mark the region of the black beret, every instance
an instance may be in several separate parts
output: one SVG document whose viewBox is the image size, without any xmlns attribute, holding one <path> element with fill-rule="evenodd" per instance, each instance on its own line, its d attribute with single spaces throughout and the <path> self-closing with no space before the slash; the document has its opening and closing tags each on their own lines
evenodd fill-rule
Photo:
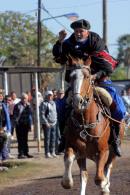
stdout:
<svg viewBox="0 0 130 195">
<path fill-rule="evenodd" d="M 78 20 L 72 23 L 70 26 L 72 29 L 81 28 L 88 30 L 89 30 L 91 26 L 90 25 L 90 24 L 87 20 L 83 19 L 79 19 L 81 20 Z"/>
</svg>

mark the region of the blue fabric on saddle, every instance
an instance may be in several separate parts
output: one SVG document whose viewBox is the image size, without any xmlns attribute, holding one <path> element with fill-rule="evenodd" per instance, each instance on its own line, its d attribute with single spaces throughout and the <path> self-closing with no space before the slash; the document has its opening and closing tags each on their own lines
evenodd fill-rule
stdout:
<svg viewBox="0 0 130 195">
<path fill-rule="evenodd" d="M 116 108 L 111 114 L 112 117 L 117 120 L 122 120 L 125 116 L 126 112 L 126 108 L 122 99 L 118 93 L 117 93 L 116 89 L 112 86 L 112 81 L 110 80 L 106 80 L 108 81 L 101 81 L 99 85 L 99 86 L 104 88 L 109 92 L 112 97 L 112 98 L 116 105 Z"/>
</svg>

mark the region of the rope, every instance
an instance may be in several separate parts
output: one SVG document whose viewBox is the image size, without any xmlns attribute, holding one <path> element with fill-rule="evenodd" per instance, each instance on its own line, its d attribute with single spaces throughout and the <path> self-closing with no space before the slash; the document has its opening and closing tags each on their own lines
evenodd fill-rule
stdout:
<svg viewBox="0 0 130 195">
<path fill-rule="evenodd" d="M 100 102 L 101 108 L 102 108 L 105 115 L 110 119 L 115 122 L 117 122 L 117 123 L 126 125 L 126 123 L 125 122 L 114 119 L 114 118 L 107 114 L 105 110 L 100 97 L 98 93 L 95 88 L 95 85 L 94 88 L 98 97 L 98 98 Z"/>
<path fill-rule="evenodd" d="M 107 130 L 108 124 L 109 126 L 109 120 L 105 128 L 105 129 L 101 135 L 100 136 L 96 135 L 89 134 L 88 131 L 85 130 L 85 129 L 82 131 L 80 132 L 80 136 L 83 138 L 81 134 L 82 134 L 83 131 L 85 131 L 86 134 L 90 137 L 96 138 L 100 138 L 103 137 L 103 136 Z"/>
</svg>

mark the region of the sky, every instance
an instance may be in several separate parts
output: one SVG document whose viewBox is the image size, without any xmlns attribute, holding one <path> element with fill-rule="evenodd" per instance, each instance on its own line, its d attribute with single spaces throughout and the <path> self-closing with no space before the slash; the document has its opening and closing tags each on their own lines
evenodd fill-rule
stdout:
<svg viewBox="0 0 130 195">
<path fill-rule="evenodd" d="M 93 31 L 97 33 L 102 37 L 103 28 L 102 15 L 102 0 L 41 0 L 43 8 L 43 5 L 48 12 L 49 13 L 45 12 L 42 8 L 41 15 L 41 19 L 44 25 L 51 31 L 55 34 L 56 34 L 57 36 L 59 31 L 65 28 L 67 31 L 69 36 L 74 31 L 70 28 L 70 24 L 73 22 L 65 17 L 58 17 L 56 21 L 53 19 L 46 20 L 44 19 L 50 17 L 50 15 L 54 17 L 69 13 L 76 13 L 79 15 L 79 19 L 85 19 L 89 21 L 91 25 L 91 31 Z M 107 24 L 108 28 L 107 30 L 108 46 L 111 56 L 112 54 L 115 58 L 117 54 L 117 41 L 119 37 L 125 34 L 130 34 L 130 0 L 107 0 Z M 11 11 L 16 11 L 30 15 L 35 16 L 37 21 L 37 16 L 36 14 L 38 6 L 38 0 L 0 0 L 1 1 L 0 8 L 0 12 Z M 43 35 L 44 37 L 44 33 L 43 31 Z"/>
</svg>

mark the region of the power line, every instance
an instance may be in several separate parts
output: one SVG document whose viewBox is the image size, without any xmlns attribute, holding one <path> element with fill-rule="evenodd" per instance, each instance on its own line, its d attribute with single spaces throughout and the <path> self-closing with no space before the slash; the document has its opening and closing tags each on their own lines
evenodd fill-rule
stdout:
<svg viewBox="0 0 130 195">
<path fill-rule="evenodd" d="M 98 4 L 102 3 L 100 2 L 102 1 L 94 1 L 96 2 L 92 2 L 90 3 L 77 5 L 64 7 L 51 7 L 47 9 L 51 9 L 56 10 L 59 9 L 71 9 L 75 8 L 84 7 L 92 6 Z M 114 3 L 125 2 L 130 1 L 130 0 L 109 0 L 109 3 Z"/>
<path fill-rule="evenodd" d="M 67 27 L 60 22 L 47 10 L 44 5 L 42 5 L 42 9 L 53 19 L 61 26 L 69 32 L 72 33 Z"/>
</svg>

